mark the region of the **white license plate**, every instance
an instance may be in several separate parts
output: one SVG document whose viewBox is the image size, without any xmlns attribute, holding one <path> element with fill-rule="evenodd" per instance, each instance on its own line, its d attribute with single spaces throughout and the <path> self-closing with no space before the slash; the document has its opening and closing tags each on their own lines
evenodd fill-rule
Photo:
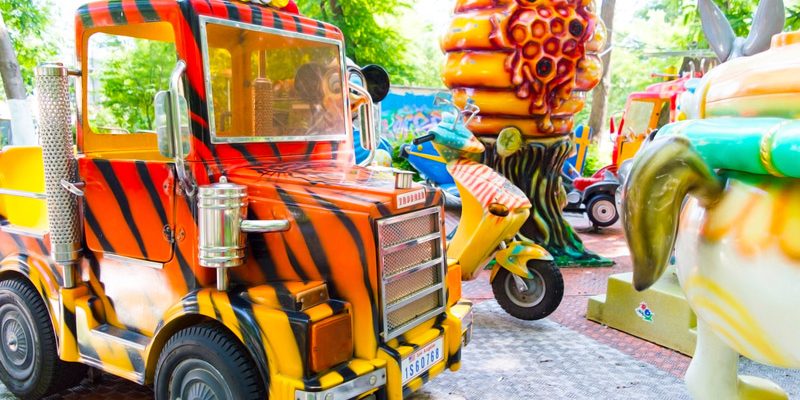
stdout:
<svg viewBox="0 0 800 400">
<path fill-rule="evenodd" d="M 420 375 L 442 360 L 444 357 L 444 349 L 443 338 L 440 337 L 415 351 L 407 357 L 403 359 L 401 364 L 402 374 L 402 380 L 403 384 Z"/>
</svg>

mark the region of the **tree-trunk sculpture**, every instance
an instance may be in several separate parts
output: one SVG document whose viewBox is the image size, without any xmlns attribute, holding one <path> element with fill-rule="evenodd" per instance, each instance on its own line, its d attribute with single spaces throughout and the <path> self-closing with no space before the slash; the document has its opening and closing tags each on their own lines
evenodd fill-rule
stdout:
<svg viewBox="0 0 800 400">
<path fill-rule="evenodd" d="M 609 262 L 585 249 L 580 239 L 562 216 L 561 209 L 564 204 L 560 170 L 571 149 L 570 133 L 573 126 L 573 116 L 583 108 L 585 93 L 597 85 L 602 73 L 602 65 L 596 54 L 605 44 L 606 33 L 603 23 L 594 15 L 591 0 L 457 0 L 455 14 L 441 44 L 447 58 L 443 76 L 445 83 L 452 90 L 455 101 L 462 104 L 471 98 L 482 110 L 468 127 L 486 144 L 485 163 L 493 167 L 528 194 L 534 206 L 529 219 L 520 231 L 521 237 L 543 244 L 556 258 L 559 264 L 604 264 Z"/>
</svg>

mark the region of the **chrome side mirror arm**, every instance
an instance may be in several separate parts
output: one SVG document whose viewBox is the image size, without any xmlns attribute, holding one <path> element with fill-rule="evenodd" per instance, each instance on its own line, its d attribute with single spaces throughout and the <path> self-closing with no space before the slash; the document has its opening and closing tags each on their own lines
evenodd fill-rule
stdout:
<svg viewBox="0 0 800 400">
<path fill-rule="evenodd" d="M 365 104 L 357 110 L 360 114 L 362 138 L 364 138 L 368 147 L 363 147 L 369 150 L 369 156 L 358 165 L 362 166 L 366 166 L 370 165 L 374 158 L 376 150 L 378 147 L 378 135 L 376 131 L 375 118 L 375 107 L 372 98 L 367 89 L 360 85 L 349 82 L 349 87 L 351 91 L 360 96 L 366 98 Z"/>
<path fill-rule="evenodd" d="M 193 196 L 196 191 L 197 187 L 195 183 L 187 173 L 184 160 L 185 156 L 181 131 L 182 127 L 180 119 L 180 91 L 181 79 L 187 68 L 186 62 L 179 59 L 170 76 L 169 84 L 170 102 L 169 112 L 170 112 L 171 126 L 175 156 L 176 167 L 178 178 L 185 191 L 188 196 Z"/>
</svg>

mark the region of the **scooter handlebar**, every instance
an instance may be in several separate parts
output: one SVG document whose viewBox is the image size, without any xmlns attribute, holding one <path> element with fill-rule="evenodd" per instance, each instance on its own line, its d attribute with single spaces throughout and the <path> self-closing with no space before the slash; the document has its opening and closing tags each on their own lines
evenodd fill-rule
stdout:
<svg viewBox="0 0 800 400">
<path fill-rule="evenodd" d="M 412 141 L 414 145 L 419 145 L 426 142 L 433 141 L 435 138 L 435 134 L 431 133 L 418 137 L 414 138 L 413 141 Z"/>
</svg>

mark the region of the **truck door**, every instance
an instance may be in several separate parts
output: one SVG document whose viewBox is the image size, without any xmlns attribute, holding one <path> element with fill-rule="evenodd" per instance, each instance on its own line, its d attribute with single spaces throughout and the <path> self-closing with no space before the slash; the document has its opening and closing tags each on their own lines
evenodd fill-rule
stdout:
<svg viewBox="0 0 800 400">
<path fill-rule="evenodd" d="M 156 92 L 167 88 L 170 73 L 177 59 L 177 55 L 171 25 L 163 23 L 146 24 L 148 29 L 123 29 L 127 27 L 109 27 L 107 31 L 94 33 L 87 39 L 84 84 L 87 92 L 83 99 L 84 118 L 82 126 L 82 156 L 79 161 L 80 176 L 86 182 L 84 216 L 87 248 L 91 251 L 160 263 L 168 262 L 173 256 L 174 208 L 175 196 L 175 168 L 171 160 L 160 155 L 156 138 L 153 100 Z"/>
<path fill-rule="evenodd" d="M 173 250 L 174 212 L 174 166 L 163 162 L 151 162 L 140 160 L 110 159 L 84 157 L 79 163 L 80 172 L 86 183 L 84 216 L 87 246 L 91 251 L 115 254 L 121 256 L 164 263 L 171 259 Z"/>
</svg>

